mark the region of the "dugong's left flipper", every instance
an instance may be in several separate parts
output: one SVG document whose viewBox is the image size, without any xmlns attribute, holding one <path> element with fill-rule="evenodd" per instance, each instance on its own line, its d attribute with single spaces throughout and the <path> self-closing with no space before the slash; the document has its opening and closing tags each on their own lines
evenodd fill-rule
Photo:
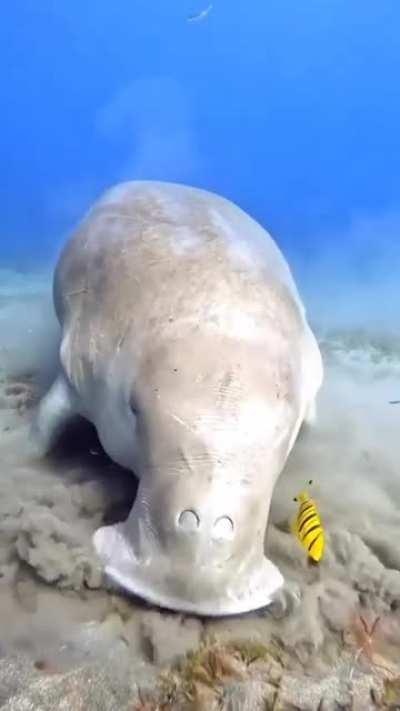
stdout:
<svg viewBox="0 0 400 711">
<path fill-rule="evenodd" d="M 70 386 L 63 375 L 59 375 L 44 398 L 41 400 L 34 418 L 30 434 L 31 444 L 34 450 L 35 456 L 43 456 L 51 450 L 61 432 L 70 419 L 72 419 L 78 412 L 76 404 L 76 399 Z"/>
</svg>

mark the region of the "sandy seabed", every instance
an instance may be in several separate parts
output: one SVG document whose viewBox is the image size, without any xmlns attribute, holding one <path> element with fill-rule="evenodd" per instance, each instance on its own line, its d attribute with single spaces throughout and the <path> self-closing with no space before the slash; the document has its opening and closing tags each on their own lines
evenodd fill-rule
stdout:
<svg viewBox="0 0 400 711">
<path fill-rule="evenodd" d="M 79 424 L 66 433 L 54 454 L 42 461 L 33 461 L 29 454 L 27 434 L 35 404 L 55 373 L 58 331 L 51 305 L 49 273 L 21 273 L 0 269 L 0 708 L 9 711 L 36 709 L 129 710 L 186 709 L 348 709 L 400 708 L 400 406 L 389 402 L 400 399 L 400 337 L 392 333 L 352 329 L 330 331 L 317 329 L 327 370 L 315 428 L 302 432 L 274 494 L 266 543 L 269 557 L 278 564 L 286 579 L 285 588 L 270 609 L 237 618 L 206 620 L 162 611 L 104 588 L 101 568 L 91 545 L 91 535 L 101 523 L 125 518 L 135 495 L 135 478 L 112 463 L 102 450 L 92 426 Z M 326 555 L 319 568 L 307 567 L 304 553 L 289 531 L 289 522 L 296 510 L 292 499 L 310 478 L 326 529 Z"/>
</svg>

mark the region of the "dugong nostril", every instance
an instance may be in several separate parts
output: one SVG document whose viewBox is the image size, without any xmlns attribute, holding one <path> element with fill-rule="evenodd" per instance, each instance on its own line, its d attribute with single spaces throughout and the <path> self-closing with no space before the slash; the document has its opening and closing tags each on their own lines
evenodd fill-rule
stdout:
<svg viewBox="0 0 400 711">
<path fill-rule="evenodd" d="M 215 520 L 212 534 L 214 538 L 227 540 L 233 538 L 234 526 L 233 522 L 231 518 L 227 516 L 222 516 Z"/>
<path fill-rule="evenodd" d="M 198 514 L 192 509 L 182 511 L 179 517 L 178 523 L 181 528 L 186 531 L 192 531 L 198 528 L 200 524 L 200 520 Z"/>
</svg>

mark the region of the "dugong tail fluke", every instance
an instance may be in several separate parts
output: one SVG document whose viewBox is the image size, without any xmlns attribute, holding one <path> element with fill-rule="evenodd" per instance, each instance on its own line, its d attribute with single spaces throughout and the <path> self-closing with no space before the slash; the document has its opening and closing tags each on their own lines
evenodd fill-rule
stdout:
<svg viewBox="0 0 400 711">
<path fill-rule="evenodd" d="M 315 399 L 322 381 L 321 356 L 291 274 L 281 252 L 266 231 L 234 204 L 212 193 L 180 185 L 148 181 L 124 183 L 107 192 L 89 212 L 63 250 L 54 276 L 54 302 L 62 330 L 60 375 L 39 407 L 33 431 L 41 451 L 48 451 L 67 420 L 79 414 L 94 424 L 107 455 L 139 477 L 137 497 L 126 521 L 97 529 L 93 540 L 109 581 L 159 606 L 209 616 L 241 613 L 268 605 L 284 581 L 277 567 L 264 555 L 264 540 L 273 490 L 303 422 L 312 422 L 315 415 Z"/>
</svg>

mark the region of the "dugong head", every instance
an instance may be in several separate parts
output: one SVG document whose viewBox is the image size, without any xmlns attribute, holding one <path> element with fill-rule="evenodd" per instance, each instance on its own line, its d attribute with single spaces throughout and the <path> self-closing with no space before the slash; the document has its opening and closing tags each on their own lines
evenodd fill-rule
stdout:
<svg viewBox="0 0 400 711">
<path fill-rule="evenodd" d="M 126 389 L 119 416 L 126 419 L 129 410 L 131 432 L 135 443 L 132 467 L 140 477 L 136 500 L 126 521 L 113 526 L 102 527 L 94 534 L 94 544 L 105 565 L 105 573 L 118 585 L 159 606 L 204 615 L 236 614 L 268 605 L 283 582 L 280 572 L 264 554 L 264 540 L 274 485 L 283 467 L 299 423 L 299 397 L 289 367 L 277 361 L 272 370 L 265 367 L 265 352 L 262 348 L 249 354 L 244 343 L 217 352 L 210 343 L 202 346 L 157 350 L 144 360 L 132 387 Z"/>
</svg>

